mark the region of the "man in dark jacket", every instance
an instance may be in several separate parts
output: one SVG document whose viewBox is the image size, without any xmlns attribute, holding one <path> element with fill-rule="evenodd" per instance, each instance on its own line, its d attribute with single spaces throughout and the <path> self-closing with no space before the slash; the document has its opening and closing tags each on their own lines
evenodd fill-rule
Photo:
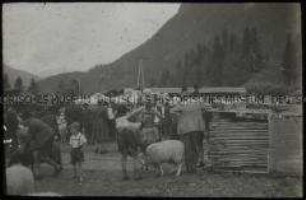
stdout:
<svg viewBox="0 0 306 200">
<path fill-rule="evenodd" d="M 45 162 L 49 164 L 55 168 L 55 172 L 58 173 L 62 168 L 60 164 L 55 161 L 55 157 L 52 152 L 53 152 L 53 148 L 54 132 L 51 127 L 41 120 L 30 116 L 31 115 L 24 115 L 26 116 L 22 116 L 27 120 L 25 120 L 21 123 L 29 130 L 27 132 L 28 138 L 23 148 L 24 152 L 28 153 L 32 155 L 34 160 L 34 174 L 37 178 L 38 174 L 39 167 L 41 162 Z"/>
</svg>

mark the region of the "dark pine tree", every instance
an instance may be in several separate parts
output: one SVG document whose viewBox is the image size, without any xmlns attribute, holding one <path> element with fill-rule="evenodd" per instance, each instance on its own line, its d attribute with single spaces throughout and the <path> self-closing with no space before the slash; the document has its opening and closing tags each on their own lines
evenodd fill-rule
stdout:
<svg viewBox="0 0 306 200">
<path fill-rule="evenodd" d="M 38 92 L 38 86 L 35 80 L 33 79 L 35 78 L 32 78 L 30 84 L 28 88 L 28 90 L 30 93 L 37 94 Z"/>
<path fill-rule="evenodd" d="M 182 82 L 183 78 L 183 67 L 181 61 L 179 60 L 176 65 L 175 68 L 175 76 L 172 77 L 176 80 L 173 80 L 175 86 L 177 86 L 181 87 L 181 85 L 183 81 Z"/>
<path fill-rule="evenodd" d="M 71 82 L 72 85 L 71 86 L 72 89 L 74 94 L 81 95 L 79 93 L 80 89 L 79 86 L 80 88 L 79 81 L 76 79 L 72 79 Z"/>
<path fill-rule="evenodd" d="M 23 88 L 23 81 L 21 77 L 19 75 L 16 80 L 14 85 L 14 89 L 18 92 L 22 92 Z"/>
<path fill-rule="evenodd" d="M 4 78 L 3 82 L 3 86 L 4 90 L 9 90 L 11 88 L 8 75 L 9 74 L 5 73 L 3 78 Z"/>
<path fill-rule="evenodd" d="M 222 82 L 223 76 L 222 78 L 223 70 L 223 64 L 225 53 L 220 40 L 219 36 L 216 36 L 214 40 L 213 48 L 212 59 L 210 74 L 212 82 L 211 83 L 212 85 L 217 86 L 222 86 Z"/>
<path fill-rule="evenodd" d="M 287 39 L 285 48 L 283 53 L 283 57 L 282 66 L 283 64 L 282 70 L 282 72 L 284 79 L 286 85 L 291 86 L 295 82 L 297 75 L 297 50 L 291 38 L 291 35 L 287 35 Z"/>
<path fill-rule="evenodd" d="M 263 58 L 260 46 L 260 42 L 258 36 L 257 31 L 258 30 L 254 27 L 250 29 L 250 66 L 250 72 L 257 72 L 261 70 L 263 66 Z"/>
<path fill-rule="evenodd" d="M 58 84 L 58 92 L 61 94 L 65 93 L 65 87 L 66 89 L 65 84 L 65 83 L 63 79 L 61 79 Z"/>
<path fill-rule="evenodd" d="M 261 50 L 260 43 L 257 31 L 258 30 L 254 27 L 250 28 L 246 26 L 243 36 L 241 50 L 241 63 L 243 67 L 244 67 L 247 74 L 246 75 L 258 72 L 262 69 L 264 65 L 264 61 L 263 56 Z"/>
<path fill-rule="evenodd" d="M 190 70 L 190 66 L 191 64 L 189 52 L 187 52 L 184 57 L 184 64 L 183 69 L 182 80 L 181 85 L 187 85 L 188 83 L 188 78 Z"/>
<path fill-rule="evenodd" d="M 170 77 L 170 73 L 169 70 L 164 70 L 161 75 L 160 82 L 160 86 L 163 87 L 168 86 Z"/>
<path fill-rule="evenodd" d="M 224 51 L 228 51 L 229 49 L 229 36 L 227 28 L 226 30 L 225 28 L 222 32 L 222 45 L 224 49 Z"/>
</svg>

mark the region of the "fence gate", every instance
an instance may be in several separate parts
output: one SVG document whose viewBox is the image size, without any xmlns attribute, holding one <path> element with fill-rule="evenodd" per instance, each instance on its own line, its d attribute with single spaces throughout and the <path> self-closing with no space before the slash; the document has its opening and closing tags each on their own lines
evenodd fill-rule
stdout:
<svg viewBox="0 0 306 200">
<path fill-rule="evenodd" d="M 218 171 L 234 171 L 245 172 L 264 173 L 268 173 L 269 145 L 268 116 L 265 114 L 243 113 L 240 117 L 238 113 L 220 112 L 214 112 L 211 124 L 211 130 L 209 134 L 209 146 L 208 157 L 212 165 L 213 170 Z"/>
</svg>

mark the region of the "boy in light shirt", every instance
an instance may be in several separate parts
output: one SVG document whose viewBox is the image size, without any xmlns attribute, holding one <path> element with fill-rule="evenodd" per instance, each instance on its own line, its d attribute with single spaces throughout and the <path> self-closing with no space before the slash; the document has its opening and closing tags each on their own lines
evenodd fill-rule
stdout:
<svg viewBox="0 0 306 200">
<path fill-rule="evenodd" d="M 80 124 L 77 122 L 73 122 L 75 123 L 71 124 L 71 130 L 72 134 L 70 138 L 70 142 L 69 143 L 71 147 L 71 164 L 73 165 L 74 169 L 74 179 L 75 177 L 80 184 L 81 184 L 83 180 L 82 164 L 84 161 L 84 156 L 83 147 L 87 142 L 87 140 L 85 136 L 80 130 Z"/>
</svg>

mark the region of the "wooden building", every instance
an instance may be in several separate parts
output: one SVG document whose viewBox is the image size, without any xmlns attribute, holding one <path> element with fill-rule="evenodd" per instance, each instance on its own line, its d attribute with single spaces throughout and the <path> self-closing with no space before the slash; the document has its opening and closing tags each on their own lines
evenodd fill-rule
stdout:
<svg viewBox="0 0 306 200">
<path fill-rule="evenodd" d="M 182 91 L 182 89 L 180 88 L 146 88 L 154 94 L 163 94 L 176 95 L 180 95 Z"/>
<path fill-rule="evenodd" d="M 303 134 L 302 129 L 302 115 L 275 116 L 270 113 L 244 113 L 240 115 L 236 112 L 213 112 L 213 116 L 211 124 L 211 130 L 208 135 L 208 160 L 211 166 L 214 171 L 234 171 L 256 173 L 274 173 L 278 174 L 303 176 L 303 149 L 302 138 Z"/>
<path fill-rule="evenodd" d="M 201 96 L 203 102 L 211 104 L 217 103 L 218 104 L 223 104 L 222 109 L 228 110 L 233 109 L 245 109 L 246 107 L 245 97 L 247 93 L 245 88 L 227 87 L 203 87 L 199 89 L 199 92 Z"/>
</svg>

